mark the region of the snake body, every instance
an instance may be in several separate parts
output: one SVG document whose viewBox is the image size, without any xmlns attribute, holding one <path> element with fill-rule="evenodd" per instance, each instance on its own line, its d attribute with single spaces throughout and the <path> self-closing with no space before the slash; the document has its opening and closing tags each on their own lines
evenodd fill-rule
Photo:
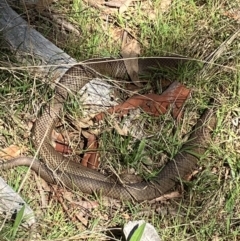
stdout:
<svg viewBox="0 0 240 241">
<path fill-rule="evenodd" d="M 2 164 L 1 168 L 6 169 L 20 165 L 25 165 L 29 166 L 48 182 L 53 183 L 61 183 L 69 188 L 91 194 L 96 193 L 122 200 L 132 200 L 141 201 L 153 199 L 165 193 L 175 186 L 176 181 L 184 177 L 196 168 L 199 157 L 203 155 L 207 147 L 207 142 L 211 137 L 211 132 L 214 128 L 216 124 L 216 119 L 213 108 L 207 109 L 199 119 L 191 134 L 188 142 L 183 145 L 183 146 L 173 159 L 168 162 L 161 171 L 159 171 L 158 175 L 149 181 L 144 181 L 132 184 L 123 184 L 94 170 L 90 169 L 72 161 L 58 153 L 50 144 L 51 135 L 67 97 L 70 90 L 76 92 L 92 79 L 97 77 L 108 76 L 115 78 L 124 79 L 128 78 L 127 72 L 123 60 L 112 61 L 99 59 L 93 63 L 80 64 L 72 67 L 67 71 L 56 88 L 53 102 L 46 108 L 41 117 L 37 119 L 34 129 L 34 144 L 36 148 L 40 148 L 39 152 L 44 163 L 25 157 L 15 159 L 10 162 Z M 139 59 L 139 74 L 151 73 L 154 67 L 164 67 L 173 68 L 179 65 L 179 59 L 169 58 L 156 58 L 152 59 Z"/>
</svg>

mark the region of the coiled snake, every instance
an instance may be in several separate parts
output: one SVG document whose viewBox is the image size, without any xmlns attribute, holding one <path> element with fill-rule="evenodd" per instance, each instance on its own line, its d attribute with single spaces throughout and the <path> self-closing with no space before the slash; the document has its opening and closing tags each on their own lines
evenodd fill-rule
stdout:
<svg viewBox="0 0 240 241">
<path fill-rule="evenodd" d="M 184 177 L 196 168 L 199 157 L 203 155 L 206 150 L 207 140 L 211 139 L 211 132 L 215 127 L 216 123 L 216 119 L 213 108 L 207 109 L 197 122 L 191 134 L 188 142 L 184 144 L 180 150 L 173 159 L 168 162 L 155 178 L 150 181 L 144 181 L 132 184 L 122 184 L 94 170 L 85 167 L 80 164 L 71 161 L 54 150 L 50 143 L 51 134 L 67 96 L 69 90 L 74 91 L 78 91 L 87 83 L 92 79 L 104 75 L 114 78 L 124 79 L 128 78 L 126 69 L 122 60 L 117 60 L 112 62 L 107 59 L 104 61 L 98 61 L 93 64 L 81 64 L 71 67 L 62 78 L 56 88 L 54 100 L 45 110 L 41 117 L 36 120 L 34 131 L 34 144 L 36 148 L 40 147 L 40 155 L 44 162 L 40 162 L 27 157 L 16 158 L 9 162 L 0 165 L 0 169 L 6 169 L 21 165 L 26 165 L 30 167 L 49 183 L 61 183 L 69 188 L 91 194 L 98 193 L 118 199 L 140 201 L 153 199 L 165 193 L 175 186 L 176 181 Z M 148 73 L 153 71 L 153 67 L 157 66 L 171 68 L 178 66 L 180 60 L 173 58 L 154 58 L 150 59 L 139 59 L 139 70 L 140 74 Z"/>
</svg>

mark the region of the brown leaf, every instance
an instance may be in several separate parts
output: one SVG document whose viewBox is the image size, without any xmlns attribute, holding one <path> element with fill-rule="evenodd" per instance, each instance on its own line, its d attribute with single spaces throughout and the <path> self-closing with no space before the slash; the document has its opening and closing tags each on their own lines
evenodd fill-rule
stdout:
<svg viewBox="0 0 240 241">
<path fill-rule="evenodd" d="M 81 118 L 77 123 L 79 128 L 87 128 L 91 126 L 93 126 L 93 121 L 89 118 L 91 117 L 87 117 L 85 118 Z"/>
<path fill-rule="evenodd" d="M 47 208 L 48 206 L 47 195 L 46 193 L 50 191 L 50 189 L 48 185 L 45 180 L 41 179 L 34 171 L 35 182 L 37 186 L 37 189 L 39 193 L 41 202 L 41 208 Z"/>
<path fill-rule="evenodd" d="M 140 108 L 149 114 L 154 116 L 158 116 L 166 113 L 170 106 L 172 106 L 172 114 L 174 118 L 179 118 L 181 114 L 181 110 L 183 105 L 190 94 L 190 90 L 185 87 L 181 84 L 177 82 L 173 82 L 169 87 L 169 88 L 160 95 L 154 94 L 139 95 L 135 95 L 130 98 L 123 103 L 108 109 L 108 113 L 112 114 L 113 113 L 117 113 L 121 116 L 128 113 L 132 109 Z M 100 113 L 94 117 L 98 121 L 103 119 L 106 113 Z"/>
<path fill-rule="evenodd" d="M 106 1 L 105 4 L 106 6 L 120 8 L 121 6 L 124 2 L 124 0 L 113 0 L 109 1 Z"/>
<path fill-rule="evenodd" d="M 59 133 L 54 130 L 52 132 L 51 139 L 52 137 L 51 144 L 55 149 L 57 151 L 60 153 L 65 154 L 71 154 L 73 151 L 70 147 L 68 143 L 66 136 L 65 138 L 66 134 L 67 133 Z"/>
<path fill-rule="evenodd" d="M 87 137 L 87 148 L 86 153 L 85 153 L 81 162 L 82 165 L 85 166 L 90 167 L 88 168 L 94 169 L 98 168 L 99 164 L 99 153 L 97 152 L 98 144 L 97 139 L 95 135 L 90 133 L 91 132 L 83 131 L 82 132 L 83 135 L 86 139 Z"/>
<path fill-rule="evenodd" d="M 2 158 L 6 160 L 9 160 L 15 157 L 21 156 L 20 155 L 24 150 L 26 148 L 20 148 L 19 146 L 15 145 L 10 145 L 10 146 L 5 148 L 1 150 L 0 151 L 0 158 Z"/>
<path fill-rule="evenodd" d="M 82 212 L 84 211 L 80 211 L 76 213 L 75 214 L 74 216 L 83 224 L 83 225 L 87 227 L 88 223 L 88 218 L 86 218 L 83 216 L 86 214 Z"/>
<path fill-rule="evenodd" d="M 48 8 L 50 8 L 48 7 L 52 4 L 53 0 L 39 0 L 36 5 L 36 7 L 35 7 L 37 11 L 41 13 L 43 11 Z"/>
<path fill-rule="evenodd" d="M 119 9 L 119 14 L 121 14 L 126 11 L 129 6 L 132 2 L 134 0 L 127 0 L 123 1 L 123 2 Z"/>
<path fill-rule="evenodd" d="M 111 7 L 119 8 L 119 14 L 121 14 L 126 11 L 129 6 L 132 2 L 134 0 L 113 0 L 105 2 L 105 5 Z"/>
<path fill-rule="evenodd" d="M 139 69 L 138 62 L 138 58 L 133 58 L 139 56 L 140 52 L 140 46 L 138 42 L 134 39 L 130 40 L 130 42 L 126 43 L 127 41 L 126 31 L 123 38 L 123 41 L 121 53 L 121 54 L 124 59 L 124 63 L 128 74 L 131 79 L 135 85 L 140 86 L 141 86 L 140 83 L 138 76 Z"/>
<path fill-rule="evenodd" d="M 223 13 L 223 15 L 228 17 L 229 18 L 233 19 L 239 23 L 240 23 L 240 9 L 236 9 L 236 10 L 227 11 Z"/>
<path fill-rule="evenodd" d="M 219 241 L 220 240 L 218 235 L 216 233 L 216 235 L 212 237 L 212 241 Z"/>
<path fill-rule="evenodd" d="M 53 130 L 52 133 L 51 137 L 53 141 L 56 141 L 64 143 L 65 141 L 65 139 L 63 135 L 62 134 L 57 132 L 58 131 Z"/>
<path fill-rule="evenodd" d="M 73 153 L 73 151 L 69 146 L 68 144 L 61 143 L 57 142 L 53 142 L 52 145 L 57 152 L 64 154 L 69 154 Z"/>
<path fill-rule="evenodd" d="M 117 122 L 115 120 L 114 122 L 114 128 L 117 132 L 119 135 L 123 136 L 127 136 L 129 134 L 129 130 L 125 127 L 121 128 Z"/>
<path fill-rule="evenodd" d="M 162 0 L 160 4 L 160 8 L 159 8 L 162 13 L 167 12 L 169 9 L 171 5 L 172 1 L 173 0 Z"/>
<path fill-rule="evenodd" d="M 150 203 L 153 202 L 157 202 L 161 201 L 162 202 L 170 199 L 177 198 L 182 196 L 178 191 L 174 191 L 174 192 L 169 193 L 161 196 L 157 198 L 152 201 L 150 201 Z"/>
<path fill-rule="evenodd" d="M 99 205 L 96 201 L 80 201 L 76 202 L 71 202 L 81 207 L 90 211 L 93 209 L 97 208 Z"/>
</svg>

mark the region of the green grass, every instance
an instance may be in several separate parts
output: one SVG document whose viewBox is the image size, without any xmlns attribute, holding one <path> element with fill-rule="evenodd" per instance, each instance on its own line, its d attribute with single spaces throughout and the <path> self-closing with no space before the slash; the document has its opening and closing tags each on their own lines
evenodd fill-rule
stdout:
<svg viewBox="0 0 240 241">
<path fill-rule="evenodd" d="M 141 204 L 127 202 L 116 205 L 112 203 L 107 205 L 102 197 L 97 198 L 87 195 L 73 194 L 77 201 L 81 195 L 90 200 L 98 200 L 100 206 L 90 212 L 87 228 L 77 220 L 73 221 L 69 218 L 75 211 L 69 210 L 70 216 L 66 214 L 59 202 L 46 191 L 46 195 L 51 200 L 47 208 L 41 209 L 42 202 L 33 173 L 24 185 L 21 194 L 34 210 L 38 219 L 38 227 L 31 233 L 19 226 L 14 239 L 11 233 L 13 223 L 7 221 L 0 232 L 0 240 L 30 240 L 32 234 L 35 240 L 106 240 L 106 232 L 113 227 L 120 227 L 130 220 L 144 219 L 154 225 L 163 240 L 227 240 L 240 240 L 239 222 L 240 218 L 239 155 L 239 126 L 240 106 L 239 35 L 228 45 L 227 40 L 236 33 L 239 26 L 236 20 L 228 16 L 225 12 L 240 8 L 238 1 L 215 0 L 201 1 L 173 1 L 170 9 L 164 13 L 158 12 L 160 1 L 153 1 L 150 8 L 145 1 L 138 1 L 121 16 L 116 13 L 109 16 L 107 22 L 102 19 L 107 15 L 79 1 L 73 0 L 70 4 L 59 0 L 52 7 L 60 13 L 80 31 L 80 37 L 59 31 L 39 13 L 32 23 L 45 36 L 61 47 L 70 55 L 78 60 L 82 60 L 98 56 L 119 56 L 121 41 L 119 31 L 125 29 L 141 43 L 141 56 L 156 56 L 172 54 L 181 54 L 197 61 L 175 72 L 164 71 L 168 78 L 179 81 L 192 90 L 192 98 L 187 101 L 184 111 L 185 115 L 181 123 L 176 126 L 169 114 L 158 118 L 150 118 L 144 114 L 141 118 L 151 137 L 141 141 L 137 141 L 130 137 L 123 137 L 114 132 L 102 132 L 100 151 L 106 162 L 101 165 L 108 170 L 113 170 L 119 174 L 122 170 L 131 169 L 147 178 L 155 174 L 160 165 L 159 160 L 164 163 L 168 157 L 173 157 L 178 151 L 199 115 L 205 109 L 210 98 L 215 98 L 218 108 L 218 123 L 205 158 L 199 165 L 203 168 L 191 182 L 186 182 L 182 197 L 156 205 L 160 211 L 153 211 L 155 207 L 145 203 Z M 25 70 L 17 71 L 9 68 L 0 72 L 0 149 L 13 144 L 27 147 L 26 155 L 33 155 L 34 151 L 31 144 L 27 123 L 38 116 L 43 105 L 51 99 L 52 92 L 49 86 L 41 81 L 28 75 Z M 1 173 L 11 186 L 17 190 L 26 172 L 24 167 Z M 70 108 L 73 116 L 82 114 L 77 98 L 73 98 Z M 7 67 L 8 57 L 14 62 L 14 56 L 5 50 L 1 50 L 1 64 Z M 212 65 L 203 64 L 205 60 L 212 62 L 212 54 L 219 50 L 219 56 Z M 149 15 L 155 10 L 155 19 L 150 19 Z M 146 157 L 150 157 L 151 163 L 146 163 Z M 28 11 L 28 16 L 35 16 L 33 12 Z"/>
</svg>

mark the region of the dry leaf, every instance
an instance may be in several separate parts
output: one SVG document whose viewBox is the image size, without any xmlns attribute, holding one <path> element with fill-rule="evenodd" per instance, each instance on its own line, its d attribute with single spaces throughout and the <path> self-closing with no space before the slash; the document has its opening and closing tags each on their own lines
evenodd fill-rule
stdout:
<svg viewBox="0 0 240 241">
<path fill-rule="evenodd" d="M 47 196 L 45 191 L 46 191 L 47 188 L 47 191 L 50 191 L 50 189 L 46 182 L 46 181 L 41 178 L 39 178 L 38 173 L 37 175 L 34 171 L 35 182 L 37 186 L 38 191 L 41 199 L 41 208 L 47 208 L 48 206 Z"/>
<path fill-rule="evenodd" d="M 10 145 L 10 146 L 5 148 L 1 150 L 0 151 L 0 158 L 2 158 L 6 160 L 9 160 L 16 157 L 20 156 L 20 155 L 24 150 L 26 148 L 20 148 L 19 146 L 15 145 Z"/>
<path fill-rule="evenodd" d="M 65 141 L 65 140 L 64 136 L 60 133 L 54 130 L 53 129 L 51 136 L 52 140 L 54 141 L 58 141 L 64 143 Z"/>
<path fill-rule="evenodd" d="M 83 201 L 73 202 L 73 201 L 71 202 L 85 209 L 89 210 L 89 211 L 98 207 L 100 205 L 95 201 Z"/>
<path fill-rule="evenodd" d="M 138 57 L 140 53 L 140 47 L 139 43 L 135 40 L 133 39 L 129 41 L 131 42 L 126 43 L 126 38 L 128 37 L 123 37 L 123 41 L 121 53 L 122 57 L 125 59 L 124 62 L 128 74 L 135 85 L 140 86 L 141 86 L 140 83 L 138 76 L 139 69 L 138 62 L 138 58 L 134 58 L 134 57 Z M 124 58 L 126 58 L 131 58 L 128 60 Z"/>
<path fill-rule="evenodd" d="M 150 201 L 150 203 L 154 202 L 158 202 L 160 201 L 162 202 L 170 199 L 177 198 L 182 196 L 178 191 L 174 191 L 174 192 L 169 193 L 161 196 L 157 198 L 152 201 Z"/>
<path fill-rule="evenodd" d="M 105 5 L 111 7 L 119 8 L 119 13 L 121 14 L 126 11 L 129 6 L 132 2 L 134 0 L 111 0 L 113 1 L 109 1 L 105 2 Z"/>
<path fill-rule="evenodd" d="M 73 152 L 73 151 L 69 146 L 68 144 L 61 143 L 55 142 L 53 142 L 51 143 L 55 150 L 60 153 L 65 154 L 72 154 Z"/>
<path fill-rule="evenodd" d="M 215 235 L 212 239 L 212 241 L 219 241 L 220 240 L 218 235 Z"/>
<path fill-rule="evenodd" d="M 95 135 L 90 133 L 91 132 L 83 131 L 82 130 L 82 134 L 86 139 L 87 137 L 87 146 L 86 153 L 85 153 L 81 162 L 82 165 L 85 166 L 90 167 L 88 168 L 94 169 L 98 168 L 99 164 L 99 154 L 97 151 L 98 146 L 98 142 L 96 137 Z"/>
<path fill-rule="evenodd" d="M 36 4 L 36 10 L 41 13 L 42 11 L 48 8 L 50 8 L 48 7 L 52 4 L 53 0 L 38 0 L 38 2 Z"/>
<path fill-rule="evenodd" d="M 54 130 L 52 132 L 51 139 L 52 137 L 51 142 L 51 144 L 57 152 L 64 154 L 71 154 L 73 151 L 70 147 L 67 141 L 66 142 L 67 138 L 66 137 L 64 137 L 68 135 L 65 133 L 59 133 Z"/>
<path fill-rule="evenodd" d="M 118 134 L 122 136 L 128 136 L 129 132 L 129 130 L 125 127 L 121 128 L 115 120 L 114 122 L 114 127 Z"/>
<path fill-rule="evenodd" d="M 93 126 L 93 121 L 91 119 L 91 114 L 90 117 L 82 118 L 74 123 L 77 125 L 79 129 L 82 128 L 87 128 Z M 94 114 L 92 114 L 92 116 L 93 118 Z"/>
<path fill-rule="evenodd" d="M 119 9 L 119 14 L 121 14 L 126 11 L 129 6 L 133 0 L 125 0 L 122 4 L 120 8 Z"/>
<path fill-rule="evenodd" d="M 169 9 L 171 5 L 172 1 L 173 0 L 162 0 L 160 4 L 160 9 L 162 13 L 167 12 Z"/>
<path fill-rule="evenodd" d="M 224 14 L 223 15 L 228 17 L 229 18 L 233 19 L 239 23 L 240 23 L 240 10 L 238 9 L 234 10 L 224 12 Z"/>
<path fill-rule="evenodd" d="M 165 91 L 160 95 L 155 94 L 137 95 L 132 96 L 123 103 L 113 107 L 106 111 L 111 114 L 114 113 L 119 113 L 119 116 L 126 114 L 131 110 L 138 108 L 140 108 L 147 113 L 154 116 L 158 116 L 167 112 L 170 106 L 172 109 L 172 113 L 173 117 L 179 119 L 181 115 L 182 106 L 190 95 L 190 90 L 185 87 L 181 84 L 177 82 L 173 82 L 166 91 Z M 95 120 L 99 121 L 103 119 L 106 114 L 102 112 L 95 116 Z"/>
<path fill-rule="evenodd" d="M 121 6 L 124 2 L 124 0 L 111 0 L 113 1 L 109 1 L 105 2 L 105 5 L 111 7 L 120 8 Z"/>
<path fill-rule="evenodd" d="M 88 218 L 85 218 L 84 215 L 83 211 L 78 211 L 80 212 L 75 213 L 75 216 L 83 225 L 87 227 L 88 223 Z"/>
</svg>

